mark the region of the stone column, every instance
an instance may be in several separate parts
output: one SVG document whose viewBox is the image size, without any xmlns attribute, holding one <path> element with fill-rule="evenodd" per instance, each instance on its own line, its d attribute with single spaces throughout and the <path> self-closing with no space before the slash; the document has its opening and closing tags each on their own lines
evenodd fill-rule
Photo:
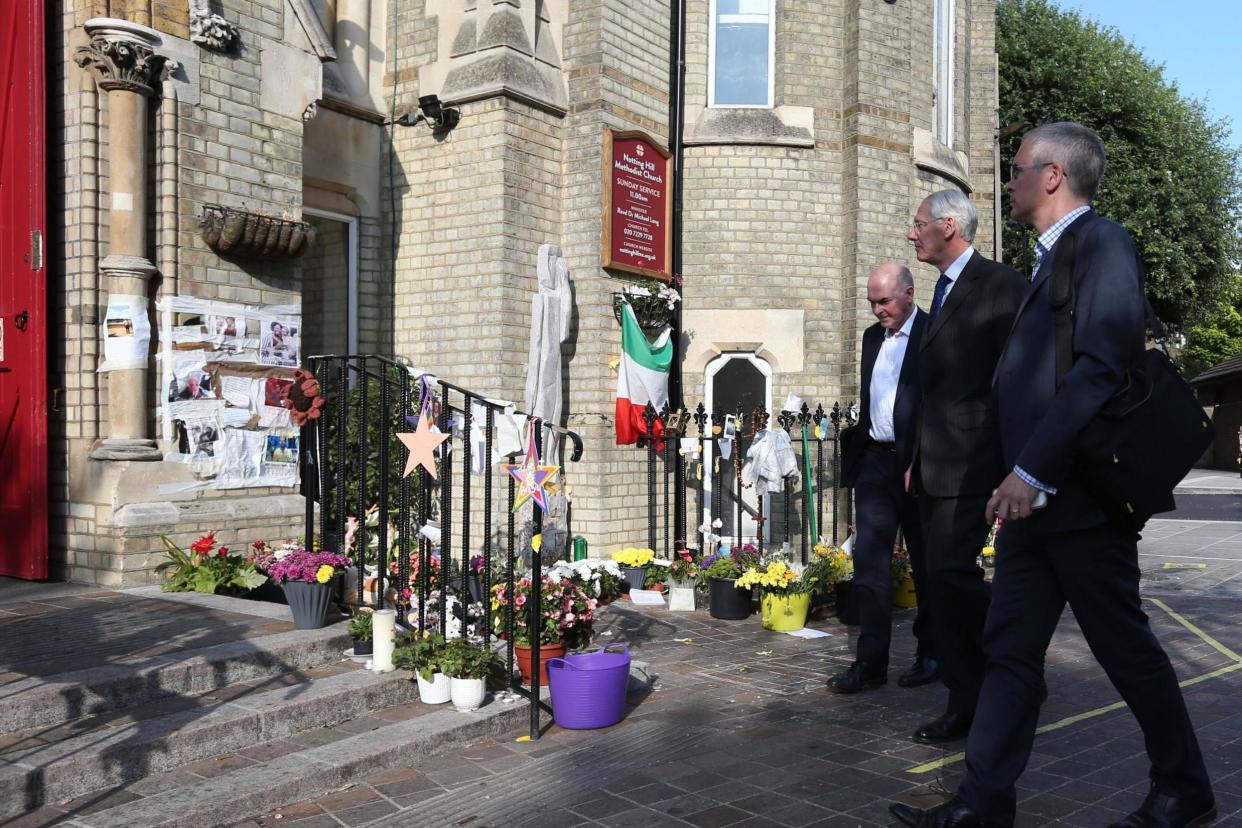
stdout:
<svg viewBox="0 0 1242 828">
<path fill-rule="evenodd" d="M 109 114 L 108 140 L 110 165 L 109 253 L 99 264 L 108 298 L 128 305 L 140 320 L 132 332 L 140 338 L 148 312 L 148 281 L 157 269 L 147 258 L 147 128 L 149 100 L 155 96 L 166 73 L 175 70 L 176 63 L 154 52 L 163 43 L 159 33 L 149 28 L 120 19 L 94 18 L 84 24 L 91 44 L 77 50 L 74 62 L 94 73 L 98 87 L 107 93 Z M 108 375 L 108 418 L 105 438 L 90 456 L 102 460 L 161 460 L 162 455 L 148 431 L 149 413 L 149 340 L 145 352 L 114 357 L 105 346 Z"/>
</svg>

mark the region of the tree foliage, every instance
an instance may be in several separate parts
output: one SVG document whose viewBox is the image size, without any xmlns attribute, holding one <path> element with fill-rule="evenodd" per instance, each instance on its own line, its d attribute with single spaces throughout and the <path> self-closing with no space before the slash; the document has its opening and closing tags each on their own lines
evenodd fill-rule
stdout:
<svg viewBox="0 0 1242 828">
<path fill-rule="evenodd" d="M 1238 279 L 1233 296 L 1219 302 L 1213 312 L 1206 315 L 1202 323 L 1188 326 L 1185 342 L 1180 354 L 1180 362 L 1186 374 L 1192 377 L 1211 367 L 1223 359 L 1242 352 L 1242 279 Z"/>
<path fill-rule="evenodd" d="M 1027 124 L 1001 140 L 1002 169 L 1007 169 L 1028 127 L 1059 120 L 1076 120 L 1095 130 L 1105 144 L 1109 166 L 1094 206 L 1130 230 L 1139 247 L 1147 270 L 1147 293 L 1162 320 L 1176 332 L 1215 316 L 1222 301 L 1236 311 L 1240 298 L 1233 289 L 1242 255 L 1242 167 L 1239 149 L 1229 146 L 1228 122 L 1211 120 L 1202 102 L 1181 96 L 1175 83 L 1165 80 L 1162 67 L 1152 64 L 1114 29 L 1097 25 L 1046 0 L 997 0 L 1001 125 Z M 1032 262 L 1033 237 L 1025 229 L 1009 226 L 1004 239 L 1005 259 L 1018 265 Z"/>
</svg>

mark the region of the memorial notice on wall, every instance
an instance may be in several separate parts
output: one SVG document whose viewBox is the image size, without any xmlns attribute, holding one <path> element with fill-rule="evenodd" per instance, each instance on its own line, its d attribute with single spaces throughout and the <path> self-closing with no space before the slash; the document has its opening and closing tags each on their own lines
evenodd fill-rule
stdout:
<svg viewBox="0 0 1242 828">
<path fill-rule="evenodd" d="M 299 429 L 293 427 L 282 394 L 291 384 L 300 355 L 300 308 L 295 306 L 249 306 L 175 295 L 159 301 L 164 390 L 157 415 L 163 421 L 163 438 L 175 447 L 164 459 L 187 464 L 199 482 L 195 487 L 222 489 L 298 485 Z M 130 306 L 109 306 L 109 336 L 121 340 L 141 332 L 137 313 Z"/>
<path fill-rule="evenodd" d="M 602 254 L 602 266 L 627 272 L 665 280 L 670 278 L 672 198 L 672 162 L 666 150 L 643 132 L 606 130 L 604 148 L 604 208 Z"/>
</svg>

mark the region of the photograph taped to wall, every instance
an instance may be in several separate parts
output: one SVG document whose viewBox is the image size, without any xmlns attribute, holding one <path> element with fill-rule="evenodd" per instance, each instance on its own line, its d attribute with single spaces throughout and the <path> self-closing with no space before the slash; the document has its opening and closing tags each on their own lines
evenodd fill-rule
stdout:
<svg viewBox="0 0 1242 828">
<path fill-rule="evenodd" d="M 148 305 L 145 297 L 118 294 L 110 297 L 105 313 L 104 334 L 104 359 L 98 370 L 102 371 L 141 367 L 147 363 L 151 332 L 148 316 Z"/>
<path fill-rule="evenodd" d="M 264 322 L 260 347 L 259 360 L 261 364 L 297 367 L 300 356 L 300 330 L 296 318 L 283 317 Z"/>
<path fill-rule="evenodd" d="M 245 316 L 238 314 L 214 314 L 208 317 L 207 329 L 210 333 L 210 340 L 216 350 L 222 350 L 234 353 L 241 352 L 246 346 L 246 337 L 247 320 Z"/>
<path fill-rule="evenodd" d="M 214 457 L 215 451 L 215 445 L 219 438 L 219 426 L 215 419 L 191 419 L 183 422 L 186 433 L 188 445 L 188 453 L 192 456 L 203 456 Z"/>
<path fill-rule="evenodd" d="M 296 433 L 288 432 L 268 432 L 265 443 L 264 460 L 265 464 L 296 464 L 298 457 L 298 448 L 299 438 Z"/>
<path fill-rule="evenodd" d="M 179 352 L 173 364 L 172 375 L 169 383 L 167 401 L 172 402 L 211 399 L 215 398 L 211 385 L 211 377 L 205 367 L 207 352 L 201 351 Z"/>
<path fill-rule="evenodd" d="M 283 407 L 283 396 L 286 390 L 292 385 L 293 381 L 291 378 L 287 378 L 272 376 L 265 379 L 264 386 L 264 405 L 272 407 Z"/>
</svg>

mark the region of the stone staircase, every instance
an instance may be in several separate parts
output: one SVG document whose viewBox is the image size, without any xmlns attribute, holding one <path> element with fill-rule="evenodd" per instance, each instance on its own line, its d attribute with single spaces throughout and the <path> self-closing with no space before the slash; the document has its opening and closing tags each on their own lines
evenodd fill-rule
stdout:
<svg viewBox="0 0 1242 828">
<path fill-rule="evenodd" d="M 226 826 L 301 799 L 322 795 L 365 775 L 398 767 L 443 749 L 518 728 L 530 714 L 525 703 L 493 703 L 472 715 L 420 704 L 408 673 L 372 674 L 341 655 L 350 644 L 343 623 L 312 631 L 292 630 L 285 607 L 211 596 L 168 596 L 139 590 L 50 600 L 39 607 L 0 605 L 0 826 Z"/>
</svg>

